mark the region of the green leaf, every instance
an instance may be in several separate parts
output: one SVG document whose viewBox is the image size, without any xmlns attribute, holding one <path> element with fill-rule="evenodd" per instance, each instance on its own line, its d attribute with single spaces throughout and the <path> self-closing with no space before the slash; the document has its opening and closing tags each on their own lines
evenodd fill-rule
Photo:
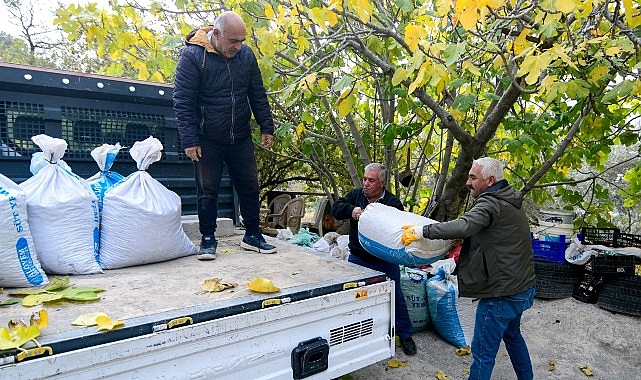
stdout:
<svg viewBox="0 0 641 380">
<path fill-rule="evenodd" d="M 0 302 L 0 306 L 6 306 L 14 304 L 20 303 L 21 300 L 16 298 L 9 298 L 4 301 Z"/>
</svg>

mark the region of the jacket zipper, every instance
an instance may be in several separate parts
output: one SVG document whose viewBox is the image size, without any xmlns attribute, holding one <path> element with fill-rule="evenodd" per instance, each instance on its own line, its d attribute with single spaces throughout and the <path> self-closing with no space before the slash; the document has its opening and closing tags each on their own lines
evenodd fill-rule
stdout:
<svg viewBox="0 0 641 380">
<path fill-rule="evenodd" d="M 229 60 L 226 60 L 227 68 L 228 68 L 228 72 L 231 84 L 232 109 L 231 110 L 231 122 L 230 135 L 231 143 L 234 144 L 234 137 L 235 115 L 235 104 L 234 85 L 233 76 L 232 78 L 230 64 Z"/>
<path fill-rule="evenodd" d="M 201 113 L 200 128 L 200 134 L 204 134 L 204 123 L 205 111 L 204 106 L 201 106 L 200 109 Z"/>
</svg>

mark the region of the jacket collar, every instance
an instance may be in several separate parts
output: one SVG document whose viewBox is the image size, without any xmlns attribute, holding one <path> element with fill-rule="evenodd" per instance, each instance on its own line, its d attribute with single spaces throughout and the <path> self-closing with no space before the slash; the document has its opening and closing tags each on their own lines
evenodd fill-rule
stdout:
<svg viewBox="0 0 641 380">
<path fill-rule="evenodd" d="M 207 52 L 218 54 L 211 42 L 210 36 L 214 29 L 213 25 L 209 25 L 200 28 L 193 36 L 185 41 L 186 44 L 196 45 L 201 46 L 205 48 Z"/>
</svg>

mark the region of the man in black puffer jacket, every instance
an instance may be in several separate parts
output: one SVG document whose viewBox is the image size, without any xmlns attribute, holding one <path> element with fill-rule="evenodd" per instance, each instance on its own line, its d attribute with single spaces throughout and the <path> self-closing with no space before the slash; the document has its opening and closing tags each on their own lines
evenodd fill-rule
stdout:
<svg viewBox="0 0 641 380">
<path fill-rule="evenodd" d="M 246 34 L 246 27 L 240 16 L 232 11 L 222 13 L 215 21 L 213 26 L 204 27 L 187 36 L 186 45 L 181 51 L 175 75 L 173 102 L 181 144 L 187 156 L 194 161 L 197 190 L 199 227 L 202 237 L 198 258 L 202 260 L 214 260 L 217 243 L 214 235 L 218 213 L 218 195 L 224 162 L 227 168 L 238 197 L 246 232 L 240 247 L 263 253 L 276 253 L 276 248 L 266 242 L 259 229 L 259 195 L 258 174 L 250 124 L 252 113 L 260 127 L 262 146 L 268 148 L 272 143 L 274 124 L 256 57 L 251 49 L 243 44 Z"/>
</svg>

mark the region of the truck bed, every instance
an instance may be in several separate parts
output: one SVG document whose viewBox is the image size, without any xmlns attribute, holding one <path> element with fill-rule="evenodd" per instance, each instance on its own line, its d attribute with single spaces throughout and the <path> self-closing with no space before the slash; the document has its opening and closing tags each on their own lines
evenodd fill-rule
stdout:
<svg viewBox="0 0 641 380">
<path fill-rule="evenodd" d="M 102 287 L 99 302 L 71 302 L 65 301 L 29 308 L 18 304 L 0 308 L 0 325 L 5 326 L 10 319 L 22 319 L 28 323 L 30 314 L 42 308 L 47 310 L 50 324 L 42 330 L 38 342 L 43 346 L 51 347 L 54 355 L 66 352 L 72 352 L 156 333 L 176 325 L 196 325 L 248 313 L 252 320 L 265 314 L 250 314 L 257 311 L 279 305 L 288 304 L 329 295 L 353 288 L 388 281 L 384 274 L 315 252 L 311 249 L 268 237 L 268 241 L 278 247 L 277 254 L 261 254 L 244 250 L 238 246 L 244 232 L 235 228 L 230 236 L 219 237 L 216 261 L 198 261 L 194 255 L 164 262 L 112 270 L 106 270 L 104 274 L 70 276 L 70 282 L 76 286 Z M 81 315 L 97 312 L 104 313 L 114 320 L 125 321 L 125 327 L 109 332 L 98 332 L 96 326 L 84 327 L 71 326 L 71 322 Z M 254 293 L 245 285 L 257 277 L 263 277 L 272 281 L 281 291 L 274 293 Z M 219 277 L 223 283 L 234 283 L 237 287 L 219 292 L 207 292 L 201 289 L 204 280 Z M 11 363 L 16 352 L 0 352 L 0 373 L 2 373 L 2 362 Z M 377 292 L 389 292 L 387 299 L 393 311 L 389 281 L 385 289 Z M 193 241 L 199 239 L 198 234 L 186 230 Z M 7 299 L 10 288 L 0 295 L 0 300 Z M 311 304 L 307 307 L 322 309 L 322 303 Z M 393 338 L 393 330 L 385 332 L 387 339 Z M 383 355 L 390 356 L 389 347 Z M 384 319 L 392 316 L 391 310 Z M 393 341 L 390 350 L 393 355 Z M 372 360 L 380 360 L 380 355 Z"/>
</svg>

